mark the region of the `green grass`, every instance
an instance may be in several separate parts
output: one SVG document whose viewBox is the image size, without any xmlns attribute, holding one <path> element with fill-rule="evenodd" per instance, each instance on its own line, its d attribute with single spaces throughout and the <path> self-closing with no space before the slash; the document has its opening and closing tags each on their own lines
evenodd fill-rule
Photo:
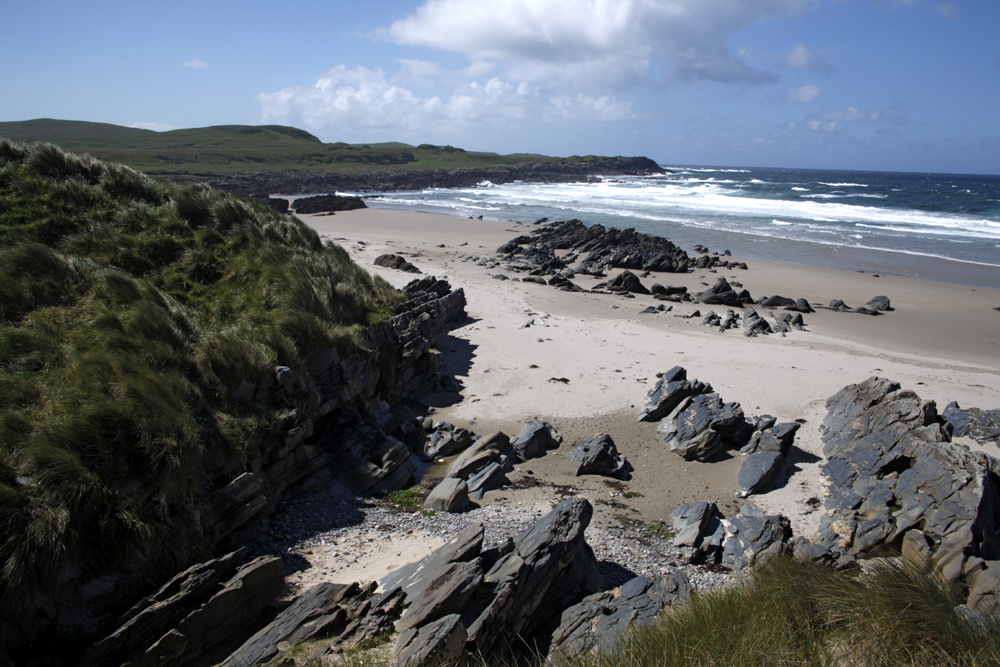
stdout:
<svg viewBox="0 0 1000 667">
<path fill-rule="evenodd" d="M 48 144 L 22 145 L 0 139 L 0 557 L 0 588 L 8 600 L 33 586 L 55 586 L 67 562 L 87 573 L 101 570 L 151 537 L 167 538 L 169 515 L 214 484 L 201 473 L 203 459 L 223 460 L 227 469 L 241 469 L 248 436 L 283 424 L 283 414 L 259 401 L 233 398 L 235 390 L 248 383 L 255 385 L 277 364 L 295 367 L 314 349 L 334 346 L 346 354 L 358 349 L 365 326 L 388 318 L 401 297 L 391 286 L 352 263 L 342 247 L 322 243 L 317 234 L 297 220 L 208 187 L 168 185 L 125 167 L 67 153 Z"/>
<path fill-rule="evenodd" d="M 100 123 L 46 119 L 0 123 L 0 137 L 22 142 L 43 141 L 55 143 L 68 150 L 83 151 L 97 158 L 122 163 L 143 172 L 166 175 L 193 174 L 211 176 L 237 172 L 299 170 L 323 173 L 355 173 L 360 169 L 374 171 L 389 169 L 442 169 L 515 165 L 560 159 L 531 154 L 500 155 L 495 153 L 466 151 L 456 147 L 425 144 L 417 146 L 396 142 L 370 144 L 324 143 L 309 133 L 292 127 L 227 125 L 159 132 Z"/>
<path fill-rule="evenodd" d="M 410 488 L 398 490 L 384 495 L 382 499 L 390 508 L 402 512 L 418 512 L 425 516 L 432 516 L 436 513 L 432 510 L 423 509 L 423 504 L 426 500 L 427 496 L 427 490 L 420 487 L 410 487 Z"/>
<path fill-rule="evenodd" d="M 658 623 L 631 634 L 619 650 L 573 663 L 593 667 L 610 665 L 643 666 L 800 665 L 804 666 L 863 665 L 1000 665 L 1000 632 L 982 632 L 956 613 L 955 603 L 933 574 L 902 566 L 898 561 L 879 561 L 869 574 L 839 571 L 822 564 L 797 562 L 788 558 L 776 558 L 758 567 L 749 577 L 724 589 L 695 595 L 690 602 L 667 611 Z"/>
</svg>

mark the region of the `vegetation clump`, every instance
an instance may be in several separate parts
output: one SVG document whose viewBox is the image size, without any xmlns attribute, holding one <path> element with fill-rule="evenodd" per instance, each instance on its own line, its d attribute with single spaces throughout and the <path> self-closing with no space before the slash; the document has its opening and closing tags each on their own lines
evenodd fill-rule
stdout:
<svg viewBox="0 0 1000 667">
<path fill-rule="evenodd" d="M 94 573 L 150 537 L 171 535 L 168 523 L 176 508 L 223 480 L 205 479 L 203 460 L 240 460 L 248 435 L 280 424 L 284 417 L 267 405 L 258 384 L 277 365 L 296 367 L 312 349 L 335 347 L 346 353 L 358 347 L 365 327 L 389 317 L 401 295 L 351 262 L 346 252 L 293 217 L 201 185 L 172 186 L 122 166 L 64 152 L 49 144 L 23 145 L 0 139 L 0 563 L 0 593 L 8 601 L 41 582 L 55 589 L 76 573 Z M 206 526 L 185 526 L 188 531 L 209 531 Z"/>
</svg>

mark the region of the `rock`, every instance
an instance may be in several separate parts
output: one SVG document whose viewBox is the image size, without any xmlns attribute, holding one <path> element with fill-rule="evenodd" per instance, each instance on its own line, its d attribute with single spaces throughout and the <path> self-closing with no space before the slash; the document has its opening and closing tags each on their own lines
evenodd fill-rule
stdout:
<svg viewBox="0 0 1000 667">
<path fill-rule="evenodd" d="M 771 417 L 772 425 L 760 429 L 762 424 L 758 424 L 756 429 L 745 446 L 741 450 L 741 454 L 748 455 L 761 451 L 778 452 L 783 455 L 787 455 L 794 441 L 794 437 L 800 426 L 797 422 L 786 422 L 776 425 L 772 424 L 775 418 Z"/>
<path fill-rule="evenodd" d="M 922 401 L 919 396 L 886 379 L 873 377 L 862 383 L 846 387 L 827 401 L 828 412 L 821 426 L 824 454 L 828 459 L 821 469 L 829 481 L 825 510 L 812 554 L 845 563 L 879 546 L 904 538 L 906 532 L 916 528 L 933 541 L 929 544 L 931 564 L 948 584 L 957 589 L 970 558 L 1000 561 L 1000 461 L 948 441 L 948 431 L 939 420 L 934 403 Z"/>
<path fill-rule="evenodd" d="M 850 310 L 850 307 L 845 304 L 845 302 L 839 299 L 834 299 L 830 301 L 829 306 L 830 309 L 843 312 Z"/>
<path fill-rule="evenodd" d="M 651 580 L 645 577 L 635 577 L 617 588 L 588 596 L 579 603 L 568 608 L 561 614 L 559 626 L 553 634 L 549 649 L 548 662 L 560 664 L 584 658 L 587 654 L 600 651 L 610 654 L 625 638 L 627 633 L 652 623 L 663 608 L 685 601 L 691 596 L 691 586 L 685 574 L 679 572 Z"/>
<path fill-rule="evenodd" d="M 468 492 L 470 497 L 480 500 L 484 497 L 486 491 L 499 488 L 509 483 L 504 466 L 498 462 L 493 462 L 468 479 Z"/>
<path fill-rule="evenodd" d="M 791 305 L 786 306 L 785 309 L 791 311 L 795 311 L 801 313 L 810 313 L 815 312 L 807 300 L 803 298 L 799 298 Z"/>
<path fill-rule="evenodd" d="M 594 510 L 585 498 L 578 496 L 563 501 L 547 515 L 517 537 L 514 550 L 500 558 L 484 577 L 484 587 L 492 593 L 482 610 L 468 629 L 469 647 L 474 652 L 494 657 L 523 651 L 537 640 L 546 640 L 539 635 L 551 627 L 562 611 L 598 590 L 602 579 L 593 553 L 583 537 Z"/>
<path fill-rule="evenodd" d="M 465 480 L 453 477 L 445 477 L 440 483 L 436 485 L 423 504 L 424 509 L 447 512 L 451 512 L 465 505 L 468 501 L 469 489 Z"/>
<path fill-rule="evenodd" d="M 742 301 L 739 295 L 724 278 L 720 278 L 718 282 L 710 288 L 698 294 L 694 297 L 696 302 L 712 305 L 724 305 L 732 307 L 742 307 Z"/>
<path fill-rule="evenodd" d="M 467 528 L 449 542 L 435 550 L 419 561 L 394 570 L 379 581 L 380 586 L 387 594 L 398 589 L 406 595 L 406 599 L 411 601 L 420 599 L 428 588 L 439 578 L 439 573 L 451 564 L 476 561 L 481 554 L 484 534 L 483 524 L 475 524 Z"/>
<path fill-rule="evenodd" d="M 447 477 L 455 477 L 468 480 L 492 463 L 498 460 L 503 452 L 510 447 L 510 441 L 508 436 L 502 432 L 498 431 L 486 436 L 479 438 L 453 461 L 447 473 Z"/>
<path fill-rule="evenodd" d="M 738 515 L 728 520 L 723 520 L 726 535 L 723 547 L 722 564 L 736 571 L 741 571 L 754 564 L 770 557 L 784 553 L 787 543 L 791 536 L 790 521 L 782 515 L 767 515 L 748 505 L 744 505 Z"/>
<path fill-rule="evenodd" d="M 760 492 L 767 484 L 781 465 L 786 456 L 781 451 L 759 451 L 748 456 L 743 462 L 738 474 L 738 495 L 743 498 Z"/>
<path fill-rule="evenodd" d="M 295 199 L 292 206 L 297 214 L 309 214 L 353 210 L 367 208 L 363 200 L 357 196 L 343 196 L 334 194 L 332 195 L 320 195 Z"/>
<path fill-rule="evenodd" d="M 703 394 L 684 399 L 658 426 L 657 433 L 661 440 L 670 446 L 671 450 L 686 459 L 705 461 L 724 447 L 739 447 L 746 443 L 752 429 L 745 420 L 739 402 L 725 403 L 715 394 Z"/>
<path fill-rule="evenodd" d="M 442 422 L 436 425 L 424 447 L 422 458 L 426 461 L 431 461 L 441 457 L 449 456 L 465 449 L 472 443 L 473 433 L 463 428 L 456 428 L 452 423 Z"/>
<path fill-rule="evenodd" d="M 744 329 L 743 332 L 744 336 L 751 337 L 761 334 L 772 334 L 773 330 L 766 320 L 754 309 L 752 309 L 744 313 L 743 324 Z"/>
<path fill-rule="evenodd" d="M 688 562 L 693 563 L 711 562 L 716 563 L 721 560 L 725 531 L 722 522 L 723 516 L 718 511 L 714 502 L 706 501 L 699 501 L 681 505 L 671 513 L 672 523 L 675 534 L 673 541 L 674 545 L 681 550 Z"/>
<path fill-rule="evenodd" d="M 762 297 L 758 302 L 762 307 L 771 308 L 784 308 L 796 305 L 796 300 L 778 295 Z"/>
<path fill-rule="evenodd" d="M 576 475 L 593 474 L 617 477 L 625 474 L 629 467 L 624 456 L 619 454 L 612 438 L 606 434 L 600 434 L 589 438 L 569 454 L 569 458 L 576 467 Z"/>
<path fill-rule="evenodd" d="M 637 276 L 630 271 L 626 270 L 614 279 L 614 280 L 596 285 L 594 289 L 606 289 L 609 291 L 634 293 L 646 295 L 650 294 L 650 290 L 645 287 Z"/>
<path fill-rule="evenodd" d="M 446 563 L 435 569 L 426 586 L 420 594 L 407 599 L 408 607 L 395 625 L 396 630 L 402 632 L 412 628 L 419 627 L 448 615 L 461 613 L 472 596 L 483 582 L 483 566 L 481 557 L 468 561 L 458 561 Z"/>
<path fill-rule="evenodd" d="M 893 310 L 890 304 L 890 299 L 886 296 L 880 295 L 874 297 L 865 304 L 876 311 L 889 311 Z"/>
<path fill-rule="evenodd" d="M 557 448 L 562 441 L 562 436 L 549 424 L 545 422 L 532 422 L 526 424 L 516 439 L 511 442 L 516 457 L 521 462 L 544 455 L 547 450 Z"/>
<path fill-rule="evenodd" d="M 637 421 L 655 422 L 667 415 L 685 398 L 690 396 L 712 392 L 711 385 L 696 380 L 688 382 L 686 375 L 686 371 L 683 367 L 675 366 L 661 376 L 654 386 L 647 394 L 647 402 L 637 416 Z"/>
<path fill-rule="evenodd" d="M 419 269 L 401 256 L 393 254 L 382 254 L 373 261 L 375 265 L 411 273 L 422 273 Z"/>
<path fill-rule="evenodd" d="M 466 629 L 458 614 L 451 614 L 419 628 L 412 628 L 403 633 L 398 639 L 393 655 L 393 664 L 399 667 L 421 667 L 429 665 L 445 665 L 458 664 L 464 653 L 467 636 Z"/>
<path fill-rule="evenodd" d="M 992 442 L 1000 446 L 1000 409 L 984 410 L 977 408 L 961 409 L 957 402 L 951 402 L 946 407 L 942 414 L 945 420 L 952 426 L 953 436 L 958 437 L 968 436 L 980 443 Z"/>
<path fill-rule="evenodd" d="M 687 293 L 687 286 L 664 286 L 658 283 L 653 285 L 650 289 L 651 294 L 655 295 L 670 296 L 679 296 Z"/>
<path fill-rule="evenodd" d="M 984 563 L 985 567 L 979 570 L 970 577 L 969 585 L 970 589 L 967 604 L 967 608 L 989 615 L 993 615 L 1000 611 L 1000 560 L 991 560 Z"/>
</svg>

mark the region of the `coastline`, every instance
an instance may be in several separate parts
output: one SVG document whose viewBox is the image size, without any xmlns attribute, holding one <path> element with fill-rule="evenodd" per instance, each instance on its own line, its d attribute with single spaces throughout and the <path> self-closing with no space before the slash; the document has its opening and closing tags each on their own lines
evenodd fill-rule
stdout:
<svg viewBox="0 0 1000 667">
<path fill-rule="evenodd" d="M 882 293 L 890 298 L 894 309 L 879 316 L 821 310 L 805 316 L 806 330 L 747 339 L 737 330 L 724 332 L 678 316 L 714 308 L 682 302 L 669 311 L 643 315 L 645 307 L 658 304 L 651 297 L 569 292 L 520 281 L 519 275 L 486 265 L 499 245 L 532 229 L 530 225 L 377 208 L 300 218 L 327 239 L 341 244 L 359 264 L 400 287 L 418 275 L 373 265 L 374 258 L 384 253 L 401 254 L 426 274 L 445 278 L 466 291 L 468 319 L 440 343 L 444 371 L 463 388 L 457 402 L 454 394 L 425 396 L 436 421 L 447 421 L 481 435 L 499 429 L 513 436 L 532 418 L 551 422 L 565 438 L 560 448 L 521 466 L 510 476 L 514 486 L 486 493 L 482 506 L 536 505 L 550 501 L 556 488 L 570 488 L 597 503 L 596 525 L 670 523 L 670 514 L 680 503 L 713 499 L 727 515 L 747 501 L 763 510 L 788 515 L 797 535 L 814 535 L 820 518 L 814 498 L 823 499 L 820 428 L 827 399 L 845 386 L 875 375 L 890 378 L 943 408 L 952 400 L 964 407 L 992 408 L 1000 404 L 1000 363 L 999 290 L 752 260 L 747 271 L 725 269 L 651 275 L 643 283 L 682 284 L 697 291 L 723 277 L 743 283 L 755 297 L 777 294 L 824 305 L 836 297 L 855 307 Z M 747 415 L 772 414 L 780 421 L 802 420 L 794 450 L 773 489 L 744 501 L 736 497 L 736 477 L 742 458 L 736 451 L 708 463 L 684 461 L 658 442 L 654 424 L 637 423 L 635 418 L 658 374 L 680 364 L 689 376 L 712 384 L 724 401 L 739 401 Z M 566 454 L 587 437 L 608 432 L 636 469 L 625 487 L 635 495 L 624 503 L 599 476 L 576 477 Z M 578 274 L 573 281 L 587 289 L 599 280 Z"/>
</svg>

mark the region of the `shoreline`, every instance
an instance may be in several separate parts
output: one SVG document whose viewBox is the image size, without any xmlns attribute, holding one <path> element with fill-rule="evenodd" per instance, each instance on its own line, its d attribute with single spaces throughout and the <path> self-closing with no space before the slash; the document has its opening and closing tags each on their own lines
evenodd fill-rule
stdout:
<svg viewBox="0 0 1000 667">
<path fill-rule="evenodd" d="M 498 429 L 513 437 L 529 419 L 548 421 L 565 437 L 561 446 L 542 457 L 521 464 L 508 476 L 512 485 L 488 492 L 478 505 L 512 510 L 549 504 L 566 493 L 586 495 L 595 506 L 595 530 L 670 524 L 670 513 L 682 503 L 711 499 L 727 517 L 745 503 L 790 518 L 795 535 L 815 536 L 825 493 L 820 425 L 826 413 L 825 401 L 845 386 L 875 375 L 890 378 L 944 409 L 948 402 L 987 409 L 1000 406 L 1000 335 L 999 290 L 753 260 L 748 260 L 749 270 L 695 270 L 685 274 L 656 274 L 643 278 L 643 283 L 683 284 L 698 292 L 722 277 L 745 284 L 754 297 L 777 294 L 821 304 L 838 297 L 854 307 L 881 293 L 891 298 L 893 310 L 878 316 L 821 310 L 805 316 L 806 330 L 746 339 L 738 329 L 722 333 L 683 315 L 727 308 L 675 302 L 667 312 L 642 312 L 660 303 L 647 296 L 628 298 L 608 293 L 566 292 L 525 281 L 495 262 L 495 249 L 515 236 L 529 232 L 532 225 L 374 208 L 332 214 L 299 216 L 325 239 L 341 244 L 358 264 L 399 287 L 422 275 L 435 275 L 466 291 L 468 318 L 439 343 L 443 374 L 453 379 L 461 392 L 424 395 L 434 423 L 446 421 L 482 436 Z M 739 401 L 747 417 L 764 414 L 802 423 L 792 453 L 767 491 L 745 500 L 737 497 L 736 475 L 744 457 L 734 450 L 705 463 L 680 459 L 657 439 L 656 425 L 635 420 L 657 375 L 675 366 L 686 367 L 689 378 L 709 382 L 724 401 Z M 567 455 L 582 440 L 599 433 L 609 433 L 635 470 L 625 483 L 598 476 L 577 477 Z M 349 576 L 374 578 L 390 555 L 396 565 L 403 548 L 384 555 L 373 545 Z M 402 255 L 424 273 L 414 274 L 373 265 L 374 259 L 385 252 Z M 318 572 L 331 570 L 318 553 L 302 556 Z M 579 274 L 572 280 L 588 289 L 600 280 Z"/>
<path fill-rule="evenodd" d="M 875 273 L 932 282 L 942 282 L 978 287 L 989 287 L 1000 284 L 1000 266 L 900 250 L 830 245 L 773 237 L 756 236 L 741 232 L 728 232 L 727 237 L 739 237 L 744 248 L 758 246 L 760 251 L 734 252 L 740 259 L 781 263 L 802 267 Z M 471 219 L 454 209 L 430 205 L 401 205 L 385 204 L 377 198 L 365 197 L 364 193 L 351 193 L 360 195 L 371 209 L 423 213 L 463 219 Z M 689 244 L 669 238 L 690 253 L 694 244 L 701 243 L 721 252 L 722 246 L 717 247 L 703 239 L 697 239 L 698 230 L 683 229 L 681 236 L 692 239 Z M 477 222 L 492 222 L 500 224 L 531 224 L 527 222 L 508 221 L 485 217 Z M 718 236 L 719 232 L 703 230 L 702 237 Z M 639 225 L 632 225 L 640 232 L 653 233 Z M 776 255 L 785 255 L 780 260 Z"/>
</svg>

